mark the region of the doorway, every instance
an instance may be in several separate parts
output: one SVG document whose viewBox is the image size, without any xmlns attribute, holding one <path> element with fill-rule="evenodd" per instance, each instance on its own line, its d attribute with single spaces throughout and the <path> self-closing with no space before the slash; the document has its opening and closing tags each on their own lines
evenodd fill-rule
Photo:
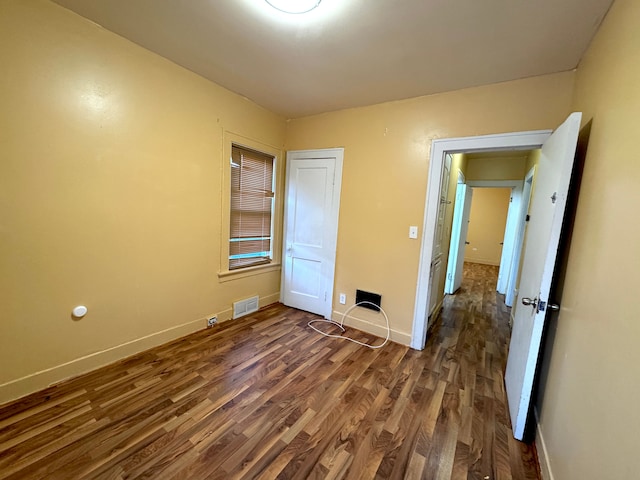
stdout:
<svg viewBox="0 0 640 480">
<path fill-rule="evenodd" d="M 551 133 L 550 129 L 542 131 L 523 132 L 452 139 L 437 139 L 433 141 L 427 192 L 425 203 L 424 232 L 435 232 L 440 204 L 441 193 L 440 188 L 446 155 L 466 152 L 473 153 L 512 150 L 531 150 L 540 148 Z M 430 290 L 432 252 L 434 248 L 435 238 L 431 235 L 424 235 L 422 240 L 415 305 L 411 347 L 417 349 L 422 350 L 425 345 L 429 314 L 428 307 L 432 299 L 431 295 L 437 293 Z"/>
<path fill-rule="evenodd" d="M 521 209 L 522 179 L 510 180 L 475 181 L 459 182 L 456 190 L 451 230 L 450 243 L 444 294 L 453 294 L 461 285 L 464 261 L 499 266 L 499 274 L 495 290 L 505 295 L 511 270 L 516 239 L 518 220 Z M 526 161 L 530 155 L 530 151 L 512 152 L 514 157 L 503 157 L 515 164 L 514 173 L 504 172 L 507 176 L 519 176 L 518 170 L 524 171 Z"/>
<path fill-rule="evenodd" d="M 522 441 L 529 416 L 531 398 L 544 323 L 548 313 L 559 310 L 560 306 L 551 301 L 550 288 L 554 274 L 558 247 L 563 225 L 568 189 L 573 167 L 582 114 L 575 111 L 554 131 L 543 138 L 538 137 L 537 145 L 530 145 L 530 149 L 541 149 L 538 171 L 539 185 L 532 199 L 531 214 L 533 221 L 527 230 L 527 247 L 523 249 L 522 280 L 518 294 L 519 301 L 515 306 L 513 327 L 505 376 L 505 382 L 514 436 Z M 431 172 L 440 175 L 443 155 L 463 145 L 467 141 L 480 150 L 487 137 L 474 137 L 469 139 L 442 140 L 442 145 L 436 145 L 437 141 L 433 141 Z M 413 344 L 422 349 L 425 343 L 428 318 L 419 316 L 424 313 L 420 303 L 416 303 Z M 421 251 L 421 264 L 416 301 L 427 301 L 434 292 L 420 293 L 421 282 L 428 272 L 423 270 L 425 252 L 429 257 L 433 241 L 428 235 L 423 238 L 423 248 L 427 247 L 426 251 Z M 425 216 L 425 231 L 429 230 L 438 207 L 432 202 L 434 180 L 430 177 Z M 526 136 L 516 143 L 523 146 Z M 522 134 L 510 134 L 502 138 L 513 137 Z M 438 175 L 435 182 L 441 181 Z"/>
</svg>

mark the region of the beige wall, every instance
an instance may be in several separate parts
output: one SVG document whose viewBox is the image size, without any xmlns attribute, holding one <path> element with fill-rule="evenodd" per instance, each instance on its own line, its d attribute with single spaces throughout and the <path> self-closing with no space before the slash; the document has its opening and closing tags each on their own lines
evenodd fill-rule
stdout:
<svg viewBox="0 0 640 480">
<path fill-rule="evenodd" d="M 541 149 L 537 149 L 530 151 L 526 158 L 524 171 L 526 175 L 533 167 L 538 165 L 539 163 L 541 153 Z"/>
<path fill-rule="evenodd" d="M 467 171 L 467 181 L 473 181 L 498 180 L 517 180 L 524 179 L 526 172 L 525 168 L 526 164 L 526 156 L 520 157 L 507 157 L 485 158 L 472 158 L 468 160 Z"/>
<path fill-rule="evenodd" d="M 473 193 L 467 239 L 468 244 L 465 249 L 464 261 L 499 266 L 501 261 L 502 249 L 501 241 L 503 243 L 508 209 L 510 204 L 511 188 L 474 188 Z"/>
<path fill-rule="evenodd" d="M 573 233 L 563 284 L 559 319 L 550 323 L 550 345 L 543 363 L 543 387 L 537 402 L 542 434 L 553 473 L 558 480 L 623 479 L 637 478 L 640 470 L 640 458 L 637 453 L 640 412 L 638 401 L 640 397 L 640 323 L 637 304 L 637 293 L 640 287 L 640 256 L 636 253 L 640 239 L 640 225 L 637 220 L 640 201 L 640 163 L 633 153 L 637 148 L 640 108 L 640 3 L 636 0 L 616 0 L 612 8 L 578 68 L 573 109 L 584 112 L 584 121 L 593 120 Z"/>
<path fill-rule="evenodd" d="M 282 149 L 286 125 L 283 119 L 153 54 L 52 3 L 41 0 L 4 0 L 0 5 L 0 225 L 0 403 L 64 378 L 204 327 L 204 317 L 213 313 L 228 319 L 231 301 L 258 293 L 265 304 L 278 300 L 280 271 L 220 283 L 221 175 L 224 130 Z M 87 304 L 89 312 L 82 320 L 72 320 L 71 309 L 78 304 Z"/>
<path fill-rule="evenodd" d="M 360 108 L 351 109 L 293 120 L 288 123 L 286 146 L 287 150 L 344 147 L 345 153 L 338 237 L 334 305 L 343 312 L 336 295 L 344 291 L 352 298 L 357 288 L 374 291 L 382 295 L 382 305 L 389 315 L 394 332 L 392 338 L 404 343 L 409 343 L 412 325 L 420 248 L 420 241 L 407 238 L 410 225 L 423 225 L 430 147 L 432 139 L 553 128 L 564 120 L 569 110 L 575 74 L 569 72 Z M 370 327 L 371 332 L 383 333 L 382 329 Z"/>
</svg>

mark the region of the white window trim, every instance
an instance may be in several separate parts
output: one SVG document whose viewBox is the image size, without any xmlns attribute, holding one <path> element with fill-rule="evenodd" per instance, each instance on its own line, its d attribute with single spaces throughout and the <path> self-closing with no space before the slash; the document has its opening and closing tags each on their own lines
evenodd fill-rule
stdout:
<svg viewBox="0 0 640 480">
<path fill-rule="evenodd" d="M 221 204 L 220 252 L 218 277 L 220 282 L 233 280 L 280 270 L 281 264 L 282 212 L 283 208 L 282 199 L 282 188 L 283 154 L 281 149 L 225 130 L 223 136 L 223 156 L 221 164 Z M 272 261 L 267 264 L 253 266 L 229 270 L 230 207 L 231 185 L 231 168 L 229 159 L 231 158 L 233 145 L 243 147 L 265 153 L 274 157 L 274 176 L 275 190 L 272 217 Z"/>
</svg>

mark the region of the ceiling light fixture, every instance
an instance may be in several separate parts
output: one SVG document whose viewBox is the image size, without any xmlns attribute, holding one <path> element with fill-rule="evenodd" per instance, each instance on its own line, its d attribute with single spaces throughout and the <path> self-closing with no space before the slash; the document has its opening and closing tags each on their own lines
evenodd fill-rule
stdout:
<svg viewBox="0 0 640 480">
<path fill-rule="evenodd" d="M 276 9 L 285 13 L 294 14 L 301 14 L 309 12 L 318 7 L 322 0 L 265 0 L 269 5 Z"/>
</svg>

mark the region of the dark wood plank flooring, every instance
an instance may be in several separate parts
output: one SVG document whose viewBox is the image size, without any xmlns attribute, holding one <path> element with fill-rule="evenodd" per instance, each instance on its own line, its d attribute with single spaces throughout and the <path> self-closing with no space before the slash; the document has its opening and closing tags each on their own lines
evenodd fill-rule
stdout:
<svg viewBox="0 0 640 480">
<path fill-rule="evenodd" d="M 497 268 L 467 264 L 462 291 L 449 297 L 422 353 L 393 343 L 374 351 L 346 341 L 322 337 L 306 326 L 313 315 L 276 304 L 242 320 L 224 323 L 52 387 L 0 408 L 0 479 L 113 479 L 138 478 L 169 479 L 332 479 L 351 478 L 374 479 L 538 479 L 534 448 L 512 439 L 503 381 L 509 333 L 508 310 L 494 290 Z M 352 330 L 348 333 L 363 341 L 377 341 L 374 337 Z"/>
</svg>

